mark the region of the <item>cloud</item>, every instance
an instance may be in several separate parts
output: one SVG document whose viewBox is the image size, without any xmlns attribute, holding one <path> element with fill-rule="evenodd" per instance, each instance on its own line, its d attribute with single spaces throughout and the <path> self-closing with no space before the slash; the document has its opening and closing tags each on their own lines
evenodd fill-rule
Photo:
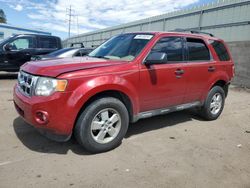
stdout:
<svg viewBox="0 0 250 188">
<path fill-rule="evenodd" d="M 11 5 L 10 6 L 10 7 L 17 11 L 22 11 L 23 10 L 23 6 L 19 4 L 15 5 L 17 6 Z"/>
<path fill-rule="evenodd" d="M 32 20 L 30 25 L 50 31 L 68 32 L 68 15 L 69 11 L 67 11 L 71 5 L 72 9 L 72 34 L 82 33 L 94 30 L 116 25 L 149 17 L 181 9 L 186 6 L 199 2 L 199 0 L 157 0 L 159 1 L 151 0 L 136 0 L 138 1 L 130 0 L 100 0 L 96 1 L 90 0 L 76 0 L 72 1 L 66 0 L 46 0 L 42 1 L 22 0 L 0 0 L 1 1 L 15 7 L 14 9 L 19 10 L 25 9 L 29 12 L 27 16 Z"/>
</svg>

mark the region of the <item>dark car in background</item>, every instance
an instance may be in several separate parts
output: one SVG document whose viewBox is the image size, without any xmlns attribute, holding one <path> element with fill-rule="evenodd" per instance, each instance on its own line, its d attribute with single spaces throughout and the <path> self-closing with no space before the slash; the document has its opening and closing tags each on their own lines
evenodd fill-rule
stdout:
<svg viewBox="0 0 250 188">
<path fill-rule="evenodd" d="M 79 57 L 87 55 L 94 49 L 90 48 L 76 48 L 70 47 L 72 48 L 64 48 L 50 53 L 45 55 L 38 55 L 31 57 L 32 62 L 33 61 L 40 60 L 45 60 L 57 58 L 75 57 Z"/>
<path fill-rule="evenodd" d="M 4 40 L 0 41 L 0 71 L 14 72 L 19 71 L 20 66 L 24 64 L 25 62 L 30 61 L 32 56 L 37 55 L 42 55 L 47 54 L 62 48 L 61 40 L 59 37 L 53 36 L 44 35 L 28 34 L 20 34 L 18 35 L 14 35 Z"/>
</svg>

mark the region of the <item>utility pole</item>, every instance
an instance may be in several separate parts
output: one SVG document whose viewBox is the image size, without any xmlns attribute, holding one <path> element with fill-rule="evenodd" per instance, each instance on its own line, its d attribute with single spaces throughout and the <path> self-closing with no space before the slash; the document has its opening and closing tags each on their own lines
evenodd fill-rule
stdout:
<svg viewBox="0 0 250 188">
<path fill-rule="evenodd" d="M 69 10 L 68 7 L 66 11 L 69 13 L 67 15 L 69 16 L 68 25 L 68 37 L 70 37 L 71 28 L 71 24 L 72 18 L 71 20 L 72 15 L 72 11 L 71 4 Z"/>
<path fill-rule="evenodd" d="M 75 26 L 72 30 L 72 23 L 74 27 L 74 25 L 76 20 L 77 32 L 78 33 L 79 33 L 79 29 L 78 16 L 76 13 L 76 10 L 75 12 L 74 7 L 73 9 L 71 4 L 68 9 L 67 7 L 66 10 L 66 15 L 67 19 L 66 19 L 68 23 L 68 39 L 71 35 L 71 30 L 75 31 L 74 30 Z"/>
<path fill-rule="evenodd" d="M 76 15 L 77 21 L 77 33 L 79 36 L 79 28 L 78 15 Z"/>
</svg>

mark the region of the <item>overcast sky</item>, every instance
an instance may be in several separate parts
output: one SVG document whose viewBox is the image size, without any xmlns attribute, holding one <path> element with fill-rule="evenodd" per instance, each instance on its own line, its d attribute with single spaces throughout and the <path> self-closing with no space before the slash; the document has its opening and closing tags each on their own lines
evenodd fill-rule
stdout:
<svg viewBox="0 0 250 188">
<path fill-rule="evenodd" d="M 68 27 L 68 18 L 66 9 L 72 6 L 74 16 L 72 18 L 72 35 L 83 33 L 112 26 L 153 16 L 198 5 L 210 2 L 215 0 L 49 0 L 0 0 L 0 8 L 4 10 L 7 16 L 8 25 L 10 24 L 33 29 L 41 29 L 50 32 L 55 35 L 65 38 L 67 37 Z M 77 19 L 78 21 L 78 28 L 77 25 Z"/>
</svg>

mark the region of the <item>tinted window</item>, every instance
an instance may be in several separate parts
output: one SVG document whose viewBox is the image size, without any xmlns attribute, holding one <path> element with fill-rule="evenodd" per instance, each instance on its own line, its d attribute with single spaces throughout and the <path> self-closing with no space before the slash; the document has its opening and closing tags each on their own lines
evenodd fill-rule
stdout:
<svg viewBox="0 0 250 188">
<path fill-rule="evenodd" d="M 187 38 L 188 55 L 188 60 L 191 61 L 205 61 L 210 60 L 210 53 L 206 45 L 203 40 L 199 39 L 189 38 Z"/>
<path fill-rule="evenodd" d="M 167 55 L 168 62 L 178 61 L 182 61 L 183 59 L 183 47 L 182 38 L 176 37 L 167 37 L 159 40 L 153 48 L 152 51 L 163 52 L 165 52 Z"/>
<path fill-rule="evenodd" d="M 211 41 L 211 44 L 216 52 L 217 55 L 220 61 L 229 61 L 230 59 L 230 57 L 226 49 L 226 48 L 222 42 L 218 41 L 212 41 L 211 39 L 210 43 Z"/>
<path fill-rule="evenodd" d="M 80 57 L 84 55 L 85 54 L 83 54 L 79 51 L 73 56 Z"/>
<path fill-rule="evenodd" d="M 40 37 L 39 42 L 40 46 L 38 47 L 43 48 L 57 48 L 57 42 L 56 38 L 48 37 Z"/>
<path fill-rule="evenodd" d="M 33 48 L 33 39 L 30 37 L 22 37 L 24 38 L 19 38 L 15 40 L 9 44 L 11 48 L 11 50 L 19 50 Z"/>
</svg>

